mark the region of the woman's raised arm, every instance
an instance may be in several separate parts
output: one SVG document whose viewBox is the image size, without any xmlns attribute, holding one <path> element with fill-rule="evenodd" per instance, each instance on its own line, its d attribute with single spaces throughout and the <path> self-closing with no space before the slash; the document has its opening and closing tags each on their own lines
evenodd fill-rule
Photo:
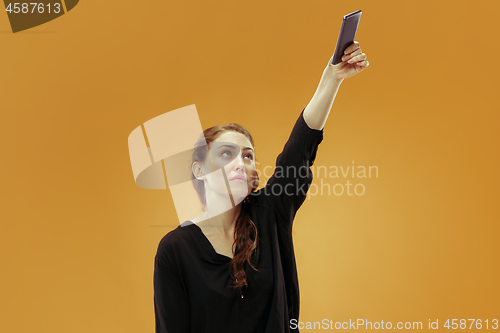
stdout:
<svg viewBox="0 0 500 333">
<path fill-rule="evenodd" d="M 359 43 L 356 41 L 346 49 L 342 58 L 342 62 L 336 65 L 331 65 L 333 55 L 324 71 L 316 92 L 305 109 L 303 114 L 304 120 L 308 126 L 312 129 L 320 130 L 324 127 L 338 90 L 343 80 L 358 73 L 367 68 L 369 64 L 364 53 L 362 53 Z"/>
</svg>

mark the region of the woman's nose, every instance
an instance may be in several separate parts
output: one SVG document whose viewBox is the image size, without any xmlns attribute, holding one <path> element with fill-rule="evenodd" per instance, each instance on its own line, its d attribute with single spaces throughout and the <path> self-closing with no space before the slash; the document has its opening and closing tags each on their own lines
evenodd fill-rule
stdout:
<svg viewBox="0 0 500 333">
<path fill-rule="evenodd" d="M 240 154 L 236 159 L 236 169 L 240 169 L 244 170 L 244 164 L 245 166 L 244 160 L 242 154 Z"/>
</svg>

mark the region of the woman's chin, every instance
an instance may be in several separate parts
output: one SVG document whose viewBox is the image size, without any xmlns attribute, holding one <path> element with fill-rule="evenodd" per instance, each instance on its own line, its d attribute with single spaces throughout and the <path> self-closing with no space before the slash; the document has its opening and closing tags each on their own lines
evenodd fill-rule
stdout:
<svg viewBox="0 0 500 333">
<path fill-rule="evenodd" d="M 250 192 L 247 185 L 246 184 L 242 184 L 245 186 L 231 186 L 231 193 L 232 193 L 235 204 L 236 205 L 240 203 L 247 197 Z"/>
</svg>

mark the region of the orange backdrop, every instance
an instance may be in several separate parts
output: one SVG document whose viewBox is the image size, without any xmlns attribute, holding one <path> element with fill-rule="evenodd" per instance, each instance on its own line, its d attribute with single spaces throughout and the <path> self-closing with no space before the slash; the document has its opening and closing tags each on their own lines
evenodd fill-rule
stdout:
<svg viewBox="0 0 500 333">
<path fill-rule="evenodd" d="M 500 8 L 497 1 L 155 1 L 136 2 L 83 0 L 68 14 L 35 28 L 12 35 L 6 13 L 0 15 L 0 62 L 2 114 L 1 274 L 2 306 L 0 325 L 1 332 L 154 332 L 153 285 L 154 257 L 160 238 L 179 224 L 169 190 L 143 190 L 134 183 L 126 139 L 132 130 L 152 117 L 195 103 L 203 128 L 237 121 L 255 135 L 257 158 L 263 166 L 273 166 L 301 110 L 307 105 L 334 50 L 343 15 L 358 9 L 364 10 L 357 37 L 371 64 L 367 70 L 343 82 L 323 132 L 325 132 L 314 166 L 377 166 L 379 176 L 368 178 L 315 176 L 313 184 L 364 184 L 364 195 L 312 194 L 298 212 L 293 229 L 301 293 L 301 323 L 328 320 L 336 322 L 363 319 L 375 322 L 422 322 L 426 331 L 429 319 L 442 325 L 448 319 L 500 319 L 499 220 L 499 102 L 497 98 L 499 68 L 498 22 L 494 15 Z"/>
</svg>

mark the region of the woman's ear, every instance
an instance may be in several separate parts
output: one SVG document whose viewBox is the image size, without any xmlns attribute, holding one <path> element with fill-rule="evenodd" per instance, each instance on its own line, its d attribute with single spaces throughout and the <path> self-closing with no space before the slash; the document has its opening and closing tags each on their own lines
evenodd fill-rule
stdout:
<svg viewBox="0 0 500 333">
<path fill-rule="evenodd" d="M 201 180 L 203 180 L 205 177 L 203 171 L 203 169 L 199 162 L 194 162 L 192 166 L 192 172 L 196 179 Z"/>
</svg>

